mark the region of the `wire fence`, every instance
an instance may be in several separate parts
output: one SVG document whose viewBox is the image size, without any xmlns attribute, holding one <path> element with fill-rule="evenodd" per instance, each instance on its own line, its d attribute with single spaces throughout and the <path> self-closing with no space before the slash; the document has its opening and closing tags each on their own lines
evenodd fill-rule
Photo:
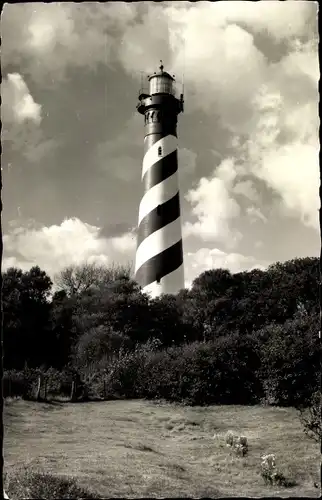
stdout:
<svg viewBox="0 0 322 500">
<path fill-rule="evenodd" d="M 107 399 L 111 396 L 108 389 L 109 385 L 105 373 L 98 372 L 94 373 L 76 374 L 71 375 L 57 372 L 47 374 L 45 373 L 28 373 L 13 371 L 4 372 L 3 383 L 3 394 L 4 398 L 11 398 L 20 397 L 27 400 L 44 401 L 48 401 L 58 399 L 66 401 L 87 400 L 103 400 Z"/>
</svg>

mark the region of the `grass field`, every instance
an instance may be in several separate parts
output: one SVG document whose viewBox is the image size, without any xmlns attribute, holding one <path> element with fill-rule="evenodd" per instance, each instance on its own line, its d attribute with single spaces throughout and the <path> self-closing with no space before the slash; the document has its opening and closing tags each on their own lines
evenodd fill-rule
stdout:
<svg viewBox="0 0 322 500">
<path fill-rule="evenodd" d="M 74 476 L 82 487 L 89 487 L 103 497 L 168 497 L 269 496 L 305 496 L 318 497 L 321 491 L 313 486 L 315 481 L 319 483 L 320 461 L 319 445 L 305 436 L 294 409 L 253 406 L 186 407 L 142 401 L 117 401 L 93 403 L 37 403 L 18 400 L 5 402 L 4 422 L 5 428 L 4 460 L 6 470 L 25 465 L 31 468 L 54 474 Z M 265 453 L 275 453 L 278 467 L 288 478 L 296 481 L 296 485 L 291 488 L 265 486 L 260 473 L 260 456 Z M 241 458 L 234 456 L 225 445 L 225 435 L 228 430 L 247 436 L 249 445 L 248 456 Z"/>
</svg>

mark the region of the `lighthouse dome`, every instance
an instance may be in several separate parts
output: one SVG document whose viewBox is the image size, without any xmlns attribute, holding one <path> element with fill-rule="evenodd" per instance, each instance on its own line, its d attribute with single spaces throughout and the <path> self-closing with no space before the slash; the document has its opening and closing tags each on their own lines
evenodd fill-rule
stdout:
<svg viewBox="0 0 322 500">
<path fill-rule="evenodd" d="M 163 70 L 163 65 L 161 64 L 160 68 L 160 72 L 152 74 L 149 78 L 149 91 L 150 95 L 158 94 L 159 93 L 163 93 L 175 95 L 174 85 L 173 87 L 174 78 L 168 73 Z"/>
</svg>

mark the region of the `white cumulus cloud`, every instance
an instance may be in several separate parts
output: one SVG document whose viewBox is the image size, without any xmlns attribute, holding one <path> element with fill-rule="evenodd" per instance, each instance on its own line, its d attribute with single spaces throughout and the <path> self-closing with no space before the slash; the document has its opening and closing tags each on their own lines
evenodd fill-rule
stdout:
<svg viewBox="0 0 322 500">
<path fill-rule="evenodd" d="M 216 269 L 220 268 L 227 269 L 231 272 L 235 273 L 247 270 L 258 269 L 266 269 L 270 263 L 265 261 L 258 260 L 251 256 L 246 256 L 236 253 L 227 253 L 222 251 L 217 248 L 201 248 L 195 252 L 188 252 L 186 256 L 186 267 L 185 276 L 188 284 L 192 282 L 194 278 L 198 276 L 203 272 L 210 269 Z"/>
<path fill-rule="evenodd" d="M 10 144 L 11 150 L 18 151 L 27 159 L 34 164 L 41 161 L 45 155 L 54 149 L 59 143 L 58 138 L 46 138 L 42 128 L 42 105 L 36 102 L 28 87 L 22 75 L 18 73 L 9 73 L 3 80 L 1 84 L 1 92 L 2 102 L 1 106 L 2 132 L 1 138 L 4 145 Z"/>
<path fill-rule="evenodd" d="M 318 130 L 319 126 L 318 107 L 318 64 L 317 53 L 312 52 L 312 47 L 307 44 L 301 45 L 297 44 L 296 52 L 285 58 L 279 66 L 278 78 L 268 81 L 266 85 L 260 88 L 254 99 L 254 114 L 258 118 L 252 134 L 246 142 L 246 159 L 249 170 L 276 192 L 280 195 L 283 209 L 285 214 L 297 215 L 303 223 L 317 229 L 319 200 L 318 192 L 319 178 L 319 141 Z"/>
<path fill-rule="evenodd" d="M 39 125 L 41 121 L 41 105 L 35 102 L 29 91 L 28 87 L 23 78 L 19 73 L 11 73 L 2 81 L 1 86 L 2 103 L 1 110 L 2 120 L 5 122 L 15 122 L 19 124 L 29 120 Z"/>
<path fill-rule="evenodd" d="M 235 195 L 242 194 L 252 202 L 252 206 L 245 209 L 251 223 L 255 216 L 265 222 L 266 218 L 261 214 L 261 198 L 254 187 L 250 185 L 249 176 L 262 182 L 277 195 L 271 202 L 280 208 L 280 215 L 296 216 L 304 225 L 318 229 L 319 142 L 318 91 L 319 69 L 316 38 L 305 24 L 316 7 L 304 2 L 275 2 L 245 2 L 232 6 L 235 2 L 221 2 L 208 7 L 203 3 L 194 18 L 195 9 L 189 9 L 184 13 L 173 10 L 179 33 L 185 38 L 186 54 L 186 77 L 195 89 L 193 99 L 196 106 L 203 107 L 205 112 L 219 114 L 223 124 L 233 132 L 231 143 L 234 150 L 234 163 L 239 165 L 238 176 L 234 183 L 214 169 L 212 176 L 201 180 L 197 188 L 190 191 L 187 197 L 192 206 L 192 213 L 200 219 L 195 224 L 189 223 L 185 226 L 186 234 L 199 234 L 204 241 L 217 240 L 231 240 L 231 221 L 239 215 Z M 247 25 L 252 26 L 252 33 L 267 30 L 266 34 L 276 39 L 289 39 L 289 51 L 277 62 L 269 62 L 256 47 L 253 36 L 244 29 Z M 280 18 L 293 11 L 292 23 L 286 25 L 283 33 Z M 183 59 L 183 47 L 176 60 L 178 66 Z M 304 35 L 312 38 L 305 43 L 299 39 Z M 230 162 L 231 175 L 235 176 L 234 165 Z M 206 33 L 197 40 L 197 33 Z M 209 27 L 214 20 L 213 32 Z M 217 11 L 216 19 L 210 15 Z M 241 26 L 229 23 L 240 22 Z"/>
<path fill-rule="evenodd" d="M 137 9 L 136 5 L 128 4 L 124 2 L 102 3 L 85 2 L 81 4 L 69 2 L 55 2 L 46 4 L 38 3 L 6 5 L 2 14 L 3 63 L 20 63 L 34 80 L 42 83 L 52 85 L 53 78 L 56 83 L 65 80 L 69 67 L 80 67 L 93 68 L 100 63 L 108 65 L 116 59 L 114 53 L 122 35 L 127 27 L 135 18 Z"/>
<path fill-rule="evenodd" d="M 183 234 L 186 237 L 191 235 L 196 236 L 207 242 L 216 241 L 220 241 L 225 242 L 228 246 L 233 246 L 240 236 L 238 232 L 232 232 L 229 226 L 230 221 L 240 215 L 240 208 L 237 202 L 230 194 L 230 189 L 237 174 L 237 168 L 232 159 L 224 161 L 216 170 L 211 178 L 202 178 L 195 189 L 191 189 L 185 196 L 187 200 L 192 206 L 192 214 L 197 217 L 197 221 L 193 223 L 189 222 L 184 223 Z"/>
<path fill-rule="evenodd" d="M 258 194 L 256 190 L 252 181 L 248 180 L 245 180 L 238 182 L 234 185 L 233 189 L 233 193 L 245 196 L 248 199 L 252 201 L 257 201 L 258 199 Z"/>
<path fill-rule="evenodd" d="M 64 220 L 60 225 L 54 225 L 47 227 L 11 227 L 8 233 L 4 235 L 3 239 L 5 256 L 3 260 L 3 269 L 13 266 L 28 269 L 34 265 L 38 265 L 48 273 L 51 277 L 65 267 L 71 264 L 79 264 L 85 262 L 95 262 L 103 264 L 111 264 L 116 261 L 124 264 L 133 259 L 136 242 L 131 233 L 113 238 L 103 238 L 99 236 L 100 228 L 83 222 L 76 218 Z"/>
</svg>

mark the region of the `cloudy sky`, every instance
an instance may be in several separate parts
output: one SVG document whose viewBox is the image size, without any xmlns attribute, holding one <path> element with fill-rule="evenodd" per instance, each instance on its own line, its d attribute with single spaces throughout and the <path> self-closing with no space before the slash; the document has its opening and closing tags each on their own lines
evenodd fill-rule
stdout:
<svg viewBox="0 0 322 500">
<path fill-rule="evenodd" d="M 317 15 L 317 3 L 296 1 L 265 1 L 255 2 L 233 1 L 188 3 L 176 2 L 11 4 L 4 5 L 1 21 L 2 45 L 2 148 L 4 258 L 2 267 L 17 266 L 28 269 L 35 263 L 52 275 L 67 264 L 90 261 L 127 263 L 135 258 L 135 230 L 141 193 L 140 179 L 143 150 L 143 118 L 135 110 L 142 76 L 157 70 L 161 58 L 167 70 L 176 75 L 179 88 L 184 74 L 185 113 L 179 116 L 179 162 L 186 283 L 191 282 L 201 271 L 221 266 L 235 272 L 297 257 L 317 256 L 319 252 L 318 81 L 319 77 Z"/>
</svg>

